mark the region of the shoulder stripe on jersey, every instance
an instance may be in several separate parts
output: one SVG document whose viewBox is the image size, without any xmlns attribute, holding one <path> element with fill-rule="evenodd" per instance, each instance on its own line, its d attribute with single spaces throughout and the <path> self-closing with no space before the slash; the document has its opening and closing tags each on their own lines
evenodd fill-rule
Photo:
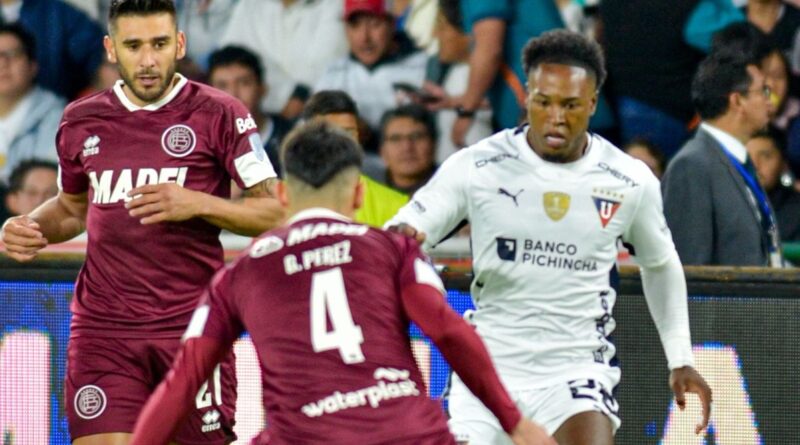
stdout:
<svg viewBox="0 0 800 445">
<path fill-rule="evenodd" d="M 206 304 L 198 307 L 194 312 L 188 327 L 181 340 L 183 342 L 192 338 L 200 337 L 205 327 L 210 310 L 210 306 Z"/>
<path fill-rule="evenodd" d="M 439 290 L 440 292 L 445 293 L 443 282 L 432 266 L 428 263 L 421 259 L 417 258 L 414 263 L 415 274 L 417 283 L 429 285 Z"/>
</svg>

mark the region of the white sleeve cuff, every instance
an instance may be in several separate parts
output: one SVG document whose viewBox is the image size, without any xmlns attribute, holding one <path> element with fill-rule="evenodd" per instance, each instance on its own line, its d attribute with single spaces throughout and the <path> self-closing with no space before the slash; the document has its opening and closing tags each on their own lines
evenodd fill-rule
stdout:
<svg viewBox="0 0 800 445">
<path fill-rule="evenodd" d="M 641 267 L 641 274 L 642 284 L 649 310 L 659 334 L 667 359 L 669 368 L 673 369 L 685 366 L 694 366 L 688 311 L 687 290 L 683 269 L 676 251 L 673 249 L 664 264 L 654 267 Z"/>
<path fill-rule="evenodd" d="M 694 367 L 694 359 L 692 349 L 690 336 L 686 335 L 672 335 L 667 338 L 662 338 L 661 340 L 668 363 L 668 368 L 671 370 L 687 366 Z"/>
</svg>

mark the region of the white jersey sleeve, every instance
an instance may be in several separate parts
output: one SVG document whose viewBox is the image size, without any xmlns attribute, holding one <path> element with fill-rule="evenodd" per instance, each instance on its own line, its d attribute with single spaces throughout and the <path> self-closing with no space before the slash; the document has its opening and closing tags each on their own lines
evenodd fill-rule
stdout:
<svg viewBox="0 0 800 445">
<path fill-rule="evenodd" d="M 384 225 L 388 227 L 404 223 L 414 227 L 417 231 L 425 233 L 426 237 L 424 248 L 431 248 L 440 242 L 463 220 L 467 217 L 468 207 L 468 186 L 471 173 L 471 154 L 467 148 L 455 153 L 446 160 L 427 184 L 415 193 L 411 201 L 401 208 L 397 214 Z"/>
<path fill-rule="evenodd" d="M 691 345 L 685 276 L 663 213 L 663 204 L 658 180 L 649 173 L 642 181 L 643 190 L 637 210 L 628 229 L 622 238 L 633 245 L 637 263 L 641 266 L 641 278 L 647 304 L 659 334 L 668 362 L 669 369 L 673 369 L 694 364 Z"/>
<path fill-rule="evenodd" d="M 639 197 L 639 202 L 630 224 L 623 235 L 623 240 L 633 245 L 636 262 L 642 267 L 654 267 L 666 263 L 675 249 L 672 239 L 663 211 L 663 204 L 658 180 L 648 171 L 646 176 L 643 175 L 642 185 L 643 189 Z"/>
</svg>

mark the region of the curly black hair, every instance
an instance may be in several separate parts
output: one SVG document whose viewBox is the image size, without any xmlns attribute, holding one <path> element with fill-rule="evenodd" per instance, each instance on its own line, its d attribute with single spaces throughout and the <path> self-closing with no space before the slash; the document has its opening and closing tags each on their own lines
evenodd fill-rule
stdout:
<svg viewBox="0 0 800 445">
<path fill-rule="evenodd" d="M 563 29 L 546 32 L 537 37 L 531 39 L 525 46 L 522 53 L 522 60 L 524 71 L 527 75 L 541 64 L 546 63 L 553 63 L 580 67 L 589 71 L 596 81 L 596 88 L 600 89 L 606 79 L 607 75 L 603 51 L 599 44 L 578 33 Z"/>
</svg>

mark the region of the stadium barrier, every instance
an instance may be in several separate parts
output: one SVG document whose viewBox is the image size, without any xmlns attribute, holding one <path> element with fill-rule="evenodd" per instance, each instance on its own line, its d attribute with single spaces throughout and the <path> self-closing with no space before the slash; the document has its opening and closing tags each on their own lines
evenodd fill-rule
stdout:
<svg viewBox="0 0 800 445">
<path fill-rule="evenodd" d="M 660 343 L 646 305 L 636 267 L 622 266 L 619 275 L 619 295 L 614 312 L 618 328 L 612 333 L 623 378 L 615 393 L 623 423 L 617 434 L 617 444 L 800 444 L 800 392 L 797 388 L 797 372 L 800 362 L 800 274 L 795 270 L 776 270 L 753 268 L 686 268 L 693 342 L 697 366 L 714 389 L 714 406 L 708 436 L 695 436 L 692 431 L 700 413 L 697 401 L 692 399 L 686 411 L 677 411 L 667 384 L 668 372 Z M 81 255 L 52 254 L 24 266 L 2 257 L 0 263 L 0 445 L 69 444 L 64 407 L 63 378 L 69 322 L 69 305 L 74 279 L 82 262 Z M 237 406 L 237 432 L 243 444 L 263 425 L 259 373 L 252 345 L 246 337 L 236 344 L 240 396 Z M 415 327 L 411 327 L 413 346 L 432 396 L 441 397 L 449 371 L 443 359 Z M 452 267 L 443 271 L 449 301 L 460 313 L 472 306 L 467 291 L 470 279 L 469 269 Z"/>
</svg>

